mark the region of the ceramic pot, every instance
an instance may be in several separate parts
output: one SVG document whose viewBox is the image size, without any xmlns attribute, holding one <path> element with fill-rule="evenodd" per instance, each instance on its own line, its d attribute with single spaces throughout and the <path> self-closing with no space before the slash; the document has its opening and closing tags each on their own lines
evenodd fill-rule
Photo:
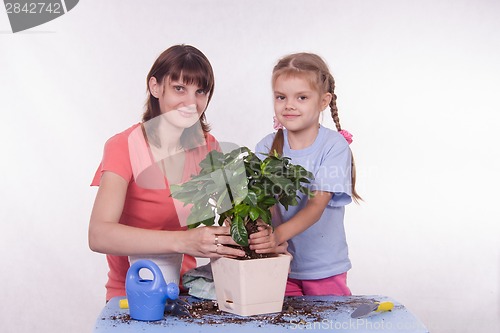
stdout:
<svg viewBox="0 0 500 333">
<path fill-rule="evenodd" d="M 212 259 L 211 264 L 214 280 L 218 305 L 220 310 L 244 316 L 280 312 L 282 311 L 284 297 L 291 256 L 285 255 L 279 255 L 275 257 L 247 260 L 241 260 L 226 258 Z"/>
</svg>

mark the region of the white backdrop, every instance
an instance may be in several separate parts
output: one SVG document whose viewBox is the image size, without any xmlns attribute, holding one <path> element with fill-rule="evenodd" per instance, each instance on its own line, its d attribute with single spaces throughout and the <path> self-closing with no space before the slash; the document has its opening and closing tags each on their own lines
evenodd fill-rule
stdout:
<svg viewBox="0 0 500 333">
<path fill-rule="evenodd" d="M 318 53 L 327 60 L 336 79 L 340 119 L 343 127 L 354 134 L 353 150 L 358 168 L 358 189 L 365 202 L 347 207 L 346 223 L 353 267 L 349 274 L 349 284 L 354 294 L 389 295 L 407 306 L 433 332 L 500 332 L 498 196 L 500 160 L 497 146 L 500 105 L 500 1 L 405 0 L 311 1 L 235 1 L 85 0 L 63 17 L 23 33 L 11 34 L 6 12 L 0 9 L 0 110 L 1 114 L 0 261 L 0 332 L 90 332 L 103 305 L 107 270 L 104 256 L 90 252 L 87 245 L 87 225 L 96 189 L 89 186 L 107 138 L 139 121 L 145 96 L 145 77 L 156 56 L 172 44 L 185 43 L 199 47 L 211 60 L 216 76 L 216 91 L 207 115 L 217 139 L 254 147 L 257 141 L 272 130 L 271 68 L 279 57 L 291 52 L 306 51 Z M 333 124 L 325 113 L 325 125 Z"/>
</svg>

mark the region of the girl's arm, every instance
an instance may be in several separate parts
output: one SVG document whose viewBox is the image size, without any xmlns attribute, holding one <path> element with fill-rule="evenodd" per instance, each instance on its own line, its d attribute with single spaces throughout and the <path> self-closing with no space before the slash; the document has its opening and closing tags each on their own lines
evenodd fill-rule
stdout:
<svg viewBox="0 0 500 333">
<path fill-rule="evenodd" d="M 291 219 L 275 228 L 274 232 L 270 233 L 266 230 L 251 235 L 251 248 L 255 250 L 258 253 L 264 253 L 275 252 L 276 247 L 281 244 L 286 242 L 293 237 L 301 233 L 318 221 L 331 198 L 333 193 L 320 191 L 315 191 L 314 196 L 308 200 L 305 207 L 295 214 Z"/>
<path fill-rule="evenodd" d="M 89 246 L 93 251 L 107 254 L 120 255 L 139 255 L 148 254 L 153 255 L 169 253 L 184 253 L 200 257 L 219 257 L 223 254 L 227 256 L 243 256 L 245 252 L 228 247 L 221 246 L 217 249 L 214 241 L 217 234 L 219 243 L 224 244 L 235 244 L 229 234 L 229 227 L 220 227 L 198 228 L 185 231 L 165 231 L 142 229 L 120 224 L 119 222 L 123 209 L 128 186 L 127 181 L 115 173 L 107 171 L 103 173 L 91 216 L 89 226 Z"/>
</svg>

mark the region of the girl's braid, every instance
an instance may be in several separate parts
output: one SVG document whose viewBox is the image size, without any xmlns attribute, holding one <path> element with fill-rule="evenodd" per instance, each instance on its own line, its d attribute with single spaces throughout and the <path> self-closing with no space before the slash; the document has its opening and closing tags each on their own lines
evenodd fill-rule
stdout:
<svg viewBox="0 0 500 333">
<path fill-rule="evenodd" d="M 332 118 L 338 131 L 340 132 L 342 130 L 338 114 L 338 109 L 336 103 L 337 97 L 334 92 L 335 88 L 335 82 L 333 76 L 329 73 L 327 74 L 328 82 L 328 87 L 327 91 L 332 94 L 332 98 L 330 104 L 329 103 Z M 352 196 L 355 202 L 357 202 L 362 199 L 355 189 L 356 179 L 356 168 L 354 158 L 351 151 L 351 174 L 352 192 Z"/>
<path fill-rule="evenodd" d="M 329 73 L 327 74 L 328 86 L 328 92 L 332 94 L 332 98 L 329 105 L 332 118 L 339 133 L 342 129 L 340 124 L 340 120 L 338 114 L 338 109 L 336 103 L 337 97 L 335 93 L 334 94 L 335 86 L 335 82 L 333 76 Z"/>
</svg>

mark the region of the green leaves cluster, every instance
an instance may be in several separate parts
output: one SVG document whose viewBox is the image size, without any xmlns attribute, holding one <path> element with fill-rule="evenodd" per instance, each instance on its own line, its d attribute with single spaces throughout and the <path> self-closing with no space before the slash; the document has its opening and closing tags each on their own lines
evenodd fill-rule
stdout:
<svg viewBox="0 0 500 333">
<path fill-rule="evenodd" d="M 242 147 L 225 154 L 217 151 L 212 151 L 200 162 L 201 172 L 183 184 L 177 185 L 171 185 L 172 196 L 186 205 L 192 204 L 191 212 L 187 222 L 191 229 L 201 224 L 213 226 L 216 213 L 220 216 L 218 222 L 221 226 L 226 219 L 231 220 L 231 235 L 236 242 L 243 246 L 248 246 L 248 233 L 245 225 L 250 221 L 262 220 L 271 226 L 271 217 L 270 208 L 278 202 L 287 208 L 298 204 L 298 191 L 311 196 L 309 189 L 302 183 L 308 183 L 315 177 L 301 166 L 291 164 L 289 158 L 274 154 L 261 161 L 248 147 Z"/>
</svg>

